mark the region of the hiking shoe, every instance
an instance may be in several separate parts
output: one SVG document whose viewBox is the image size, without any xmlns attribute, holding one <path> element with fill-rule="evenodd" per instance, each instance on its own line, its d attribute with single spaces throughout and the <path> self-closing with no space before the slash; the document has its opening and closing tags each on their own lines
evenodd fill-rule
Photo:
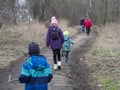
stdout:
<svg viewBox="0 0 120 90">
<path fill-rule="evenodd" d="M 61 69 L 61 66 L 58 66 L 58 69 Z"/>
</svg>

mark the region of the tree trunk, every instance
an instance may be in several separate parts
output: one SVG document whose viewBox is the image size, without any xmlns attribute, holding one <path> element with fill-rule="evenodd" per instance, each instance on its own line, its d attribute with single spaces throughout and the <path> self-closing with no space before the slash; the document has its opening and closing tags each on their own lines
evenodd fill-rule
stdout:
<svg viewBox="0 0 120 90">
<path fill-rule="evenodd" d="M 105 6 L 104 19 L 103 24 L 105 25 L 107 21 L 107 10 L 108 4 L 108 0 L 105 0 Z"/>
</svg>

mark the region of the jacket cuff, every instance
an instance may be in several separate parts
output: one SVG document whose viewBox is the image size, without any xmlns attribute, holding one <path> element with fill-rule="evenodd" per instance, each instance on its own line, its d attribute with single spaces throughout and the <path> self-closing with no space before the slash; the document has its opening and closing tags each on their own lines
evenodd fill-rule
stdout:
<svg viewBox="0 0 120 90">
<path fill-rule="evenodd" d="M 31 77 L 30 76 L 22 75 L 22 73 L 18 79 L 19 82 L 22 83 L 28 83 L 29 82 Z"/>
</svg>

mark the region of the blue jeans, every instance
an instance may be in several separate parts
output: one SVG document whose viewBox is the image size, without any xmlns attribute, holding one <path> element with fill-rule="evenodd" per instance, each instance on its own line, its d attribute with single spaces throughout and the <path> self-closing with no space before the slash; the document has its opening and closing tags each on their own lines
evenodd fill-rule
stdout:
<svg viewBox="0 0 120 90">
<path fill-rule="evenodd" d="M 85 32 L 85 28 L 83 24 L 81 27 L 82 27 L 82 32 Z"/>
<path fill-rule="evenodd" d="M 68 66 L 69 58 L 69 51 L 62 51 L 62 56 L 64 57 L 65 55 L 65 61 Z"/>
</svg>

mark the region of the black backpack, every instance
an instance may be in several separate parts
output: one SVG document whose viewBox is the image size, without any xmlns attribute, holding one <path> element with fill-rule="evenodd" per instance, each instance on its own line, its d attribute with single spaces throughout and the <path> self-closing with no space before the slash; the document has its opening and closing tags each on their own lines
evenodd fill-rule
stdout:
<svg viewBox="0 0 120 90">
<path fill-rule="evenodd" d="M 58 40 L 59 38 L 59 33 L 55 28 L 51 31 L 50 36 L 50 38 L 53 40 Z"/>
</svg>

